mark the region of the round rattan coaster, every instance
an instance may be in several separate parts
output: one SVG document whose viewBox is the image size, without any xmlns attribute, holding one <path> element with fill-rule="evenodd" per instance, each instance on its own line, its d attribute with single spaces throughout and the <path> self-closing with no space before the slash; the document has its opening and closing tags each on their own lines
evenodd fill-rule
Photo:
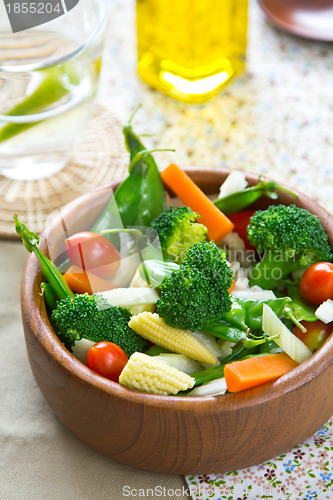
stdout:
<svg viewBox="0 0 333 500">
<path fill-rule="evenodd" d="M 96 106 L 96 110 L 89 123 L 88 128 L 70 162 L 58 173 L 50 177 L 33 181 L 17 181 L 0 176 L 0 237 L 7 238 L 17 238 L 13 221 L 13 213 L 18 212 L 20 221 L 24 223 L 32 230 L 38 233 L 43 229 L 47 216 L 58 208 L 96 187 L 125 176 L 128 168 L 128 155 L 125 149 L 121 123 L 108 110 L 100 106 Z"/>
</svg>

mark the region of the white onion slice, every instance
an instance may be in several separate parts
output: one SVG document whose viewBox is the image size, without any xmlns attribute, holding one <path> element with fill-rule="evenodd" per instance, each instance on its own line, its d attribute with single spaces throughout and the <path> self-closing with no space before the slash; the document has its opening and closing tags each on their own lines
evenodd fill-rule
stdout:
<svg viewBox="0 0 333 500">
<path fill-rule="evenodd" d="M 312 354 L 311 350 L 297 337 L 290 331 L 267 304 L 263 304 L 263 313 L 262 330 L 269 336 L 279 335 L 279 337 L 273 340 L 296 362 L 301 363 L 310 357 Z"/>
<path fill-rule="evenodd" d="M 225 394 L 227 387 L 226 382 L 224 377 L 222 377 L 217 379 L 206 382 L 199 386 L 195 387 L 192 391 L 187 394 L 187 396 L 214 396 L 218 395 Z"/>
<path fill-rule="evenodd" d="M 118 288 L 102 292 L 95 294 L 101 296 L 107 300 L 110 305 L 117 306 L 126 307 L 126 308 L 138 305 L 155 304 L 159 297 L 158 293 L 153 289 L 148 287 L 136 288 Z"/>
<path fill-rule="evenodd" d="M 326 324 L 327 324 L 333 321 L 333 300 L 329 299 L 328 299 L 319 306 L 315 312 L 316 317 L 320 320 Z"/>
</svg>

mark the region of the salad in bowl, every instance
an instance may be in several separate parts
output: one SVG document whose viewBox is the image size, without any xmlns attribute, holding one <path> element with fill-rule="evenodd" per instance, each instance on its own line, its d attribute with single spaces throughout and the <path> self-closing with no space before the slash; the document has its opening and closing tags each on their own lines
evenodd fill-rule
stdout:
<svg viewBox="0 0 333 500">
<path fill-rule="evenodd" d="M 15 218 L 16 229 L 29 252 L 22 279 L 21 306 L 27 352 L 34 377 L 49 406 L 68 429 L 93 448 L 118 461 L 148 470 L 181 474 L 221 473 L 261 463 L 290 449 L 308 438 L 330 418 L 333 412 L 332 389 L 333 364 L 332 327 L 332 271 L 333 217 L 308 197 L 253 174 L 221 169 L 168 167 L 160 173 L 150 151 L 146 150 L 130 123 L 123 129 L 130 156 L 129 174 L 126 178 L 86 194 L 58 211 L 39 237 L 20 222 L 20 213 Z"/>
<path fill-rule="evenodd" d="M 14 216 L 17 231 L 28 250 L 38 256 L 43 274 L 41 288 L 51 325 L 63 345 L 81 362 L 98 374 L 131 389 L 157 395 L 206 396 L 242 391 L 279 378 L 309 358 L 328 338 L 333 328 L 333 274 L 332 251 L 325 229 L 318 217 L 295 203 L 286 205 L 279 202 L 279 193 L 286 192 L 296 202 L 298 196 L 272 181 L 261 179 L 250 187 L 243 172 L 231 172 L 220 186 L 218 196 L 207 196 L 184 171 L 173 163 L 160 173 L 151 152 L 147 151 L 129 123 L 124 129 L 125 141 L 130 154 L 129 175 L 116 189 L 93 222 L 77 231 L 66 227 L 63 237 L 63 253 L 46 256 L 38 247 L 39 238 Z M 264 209 L 255 208 L 262 198 L 271 199 L 270 204 Z"/>
</svg>

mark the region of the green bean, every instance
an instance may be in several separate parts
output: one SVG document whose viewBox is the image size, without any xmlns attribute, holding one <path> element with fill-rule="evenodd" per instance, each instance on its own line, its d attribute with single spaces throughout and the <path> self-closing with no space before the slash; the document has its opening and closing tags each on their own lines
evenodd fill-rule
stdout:
<svg viewBox="0 0 333 500">
<path fill-rule="evenodd" d="M 39 238 L 35 233 L 31 231 L 22 223 L 18 219 L 17 214 L 14 214 L 15 228 L 17 233 L 21 237 L 25 247 L 30 253 L 34 252 L 39 261 L 44 278 L 46 279 L 52 288 L 55 294 L 60 300 L 68 297 L 74 297 L 74 295 L 70 288 L 55 264 L 43 254 L 39 248 L 38 249 Z"/>
<path fill-rule="evenodd" d="M 302 297 L 299 291 L 299 287 L 297 284 L 293 285 L 289 284 L 287 287 L 288 293 L 292 300 L 292 302 L 286 305 L 283 310 L 283 315 L 288 318 L 305 333 L 307 329 L 299 322 L 303 321 L 314 322 L 318 320 L 315 314 L 315 307 L 305 301 Z"/>
<path fill-rule="evenodd" d="M 95 232 L 114 227 L 114 219 L 120 215 L 124 227 L 133 226 L 150 226 L 152 220 L 158 216 L 166 208 L 163 182 L 162 182 L 158 168 L 151 153 L 157 150 L 147 151 L 134 132 L 129 122 L 124 128 L 125 141 L 126 145 L 130 152 L 129 175 L 118 187 L 100 216 L 91 228 L 91 231 Z"/>
<path fill-rule="evenodd" d="M 231 214 L 242 210 L 253 204 L 256 201 L 264 195 L 272 199 L 277 199 L 278 195 L 277 190 L 284 191 L 296 197 L 298 196 L 295 194 L 273 181 L 264 181 L 259 178 L 259 182 L 254 186 L 248 187 L 243 190 L 224 197 L 213 200 L 214 204 L 225 214 Z"/>
<path fill-rule="evenodd" d="M 249 329 L 253 331 L 260 330 L 262 327 L 263 305 L 265 303 L 274 311 L 277 316 L 281 315 L 286 305 L 292 301 L 288 296 L 279 298 L 264 300 L 255 301 L 246 299 L 247 300 L 240 299 L 238 300 L 242 300 L 246 310 L 246 319 L 245 321 Z"/>
<path fill-rule="evenodd" d="M 246 348 L 242 345 L 239 345 L 234 348 L 232 353 L 230 355 L 223 359 L 220 365 L 211 367 L 204 370 L 200 370 L 196 372 L 191 373 L 191 377 L 195 378 L 195 382 L 194 387 L 208 381 L 223 377 L 224 375 L 224 366 L 228 363 L 239 360 L 245 356 L 252 355 L 258 353 L 258 348 L 256 347 L 250 349 Z"/>
<path fill-rule="evenodd" d="M 217 325 L 212 324 L 206 325 L 202 330 L 218 338 L 221 338 L 227 341 L 237 343 L 242 340 L 247 339 L 246 334 L 243 329 L 238 328 L 224 321 L 220 321 Z"/>
<path fill-rule="evenodd" d="M 56 308 L 57 297 L 52 287 L 49 283 L 43 282 L 40 285 L 42 293 L 43 297 L 44 295 L 45 302 L 51 311 L 52 310 Z"/>
</svg>

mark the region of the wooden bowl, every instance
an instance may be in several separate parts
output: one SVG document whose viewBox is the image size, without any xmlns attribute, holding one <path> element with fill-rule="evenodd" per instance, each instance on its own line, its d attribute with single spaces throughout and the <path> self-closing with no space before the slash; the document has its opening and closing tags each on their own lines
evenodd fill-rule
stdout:
<svg viewBox="0 0 333 500">
<path fill-rule="evenodd" d="M 27 350 L 32 371 L 43 395 L 58 418 L 79 438 L 97 450 L 118 461 L 153 471 L 182 474 L 220 473 L 258 464 L 289 450 L 309 437 L 323 425 L 333 414 L 332 384 L 333 378 L 333 340 L 332 335 L 313 356 L 291 372 L 275 381 L 243 392 L 212 397 L 180 397 L 151 395 L 125 388 L 94 373 L 64 348 L 51 327 L 40 292 L 41 272 L 36 256 L 30 255 L 27 260 L 22 280 L 21 296 L 22 314 Z M 61 212 L 62 221 L 70 222 L 79 230 L 82 216 L 87 223 L 87 217 L 93 221 L 101 209 L 100 202 L 105 194 L 104 190 L 98 190 L 76 200 Z M 194 168 L 186 171 L 207 194 L 215 193 L 230 171 Z M 318 215 L 333 245 L 333 217 L 317 204 L 300 193 L 295 203 Z M 279 202 L 290 204 L 296 199 L 281 191 Z M 257 176 L 248 174 L 248 182 L 253 185 L 258 181 Z M 41 249 L 46 252 L 46 233 L 41 237 Z M 59 221 L 52 223 L 48 238 L 51 243 L 50 234 Z M 265 200 L 259 206 L 270 204 Z"/>
</svg>

